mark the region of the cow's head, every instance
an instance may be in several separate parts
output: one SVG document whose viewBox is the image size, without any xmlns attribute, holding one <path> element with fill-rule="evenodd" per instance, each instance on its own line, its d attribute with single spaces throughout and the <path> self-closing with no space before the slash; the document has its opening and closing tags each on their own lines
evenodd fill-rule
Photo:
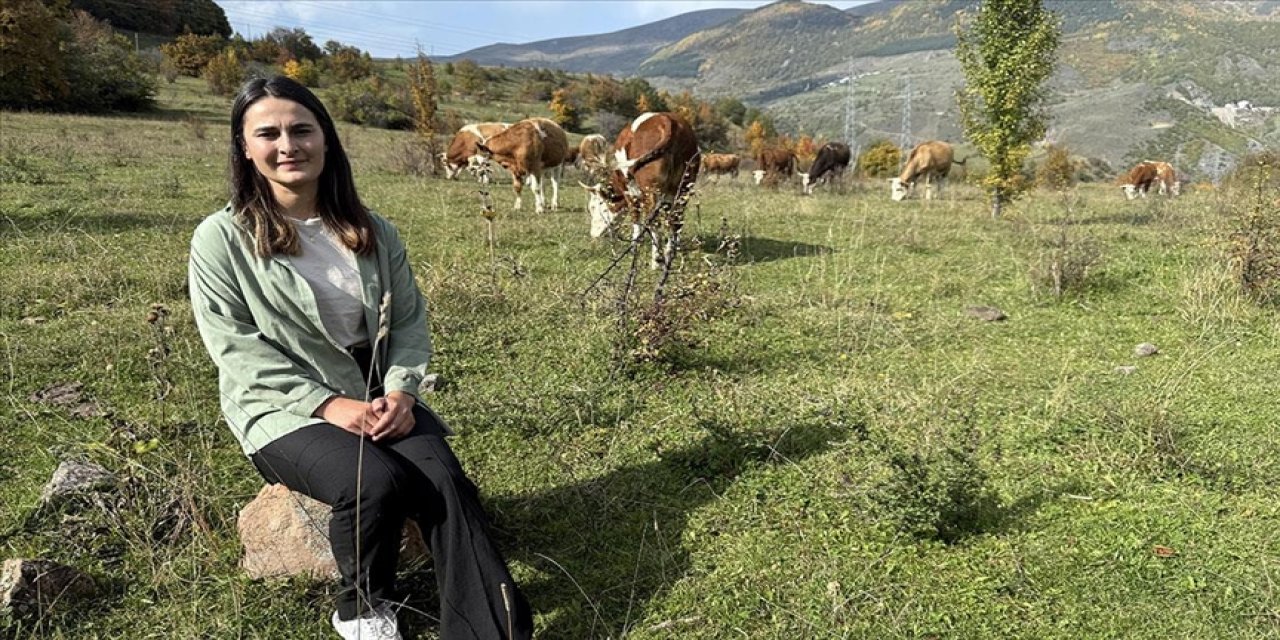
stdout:
<svg viewBox="0 0 1280 640">
<path fill-rule="evenodd" d="M 455 179 L 461 172 L 463 167 L 449 162 L 447 153 L 440 153 L 438 156 L 445 171 L 446 175 L 446 179 L 451 180 Z"/>
<path fill-rule="evenodd" d="M 625 201 L 606 183 L 598 183 L 591 186 L 579 181 L 579 185 L 587 191 L 588 197 L 587 207 L 590 218 L 590 237 L 598 238 L 606 234 L 611 227 L 619 212 L 625 208 Z"/>
<path fill-rule="evenodd" d="M 759 185 L 763 182 L 765 175 L 766 171 L 759 169 L 752 171 L 753 181 L 754 179 L 754 184 Z"/>
<path fill-rule="evenodd" d="M 911 183 L 905 183 L 899 178 L 894 178 L 890 180 L 891 188 L 891 197 L 893 201 L 901 201 L 907 197 L 911 187 Z"/>
<path fill-rule="evenodd" d="M 810 176 L 808 172 L 797 170 L 797 175 L 799 175 L 801 180 L 803 193 L 806 195 L 812 195 L 812 189 Z"/>
<path fill-rule="evenodd" d="M 1121 185 L 1122 189 L 1125 195 L 1128 200 L 1132 200 L 1136 198 L 1139 192 L 1137 186 L 1133 184 L 1125 184 Z"/>
</svg>

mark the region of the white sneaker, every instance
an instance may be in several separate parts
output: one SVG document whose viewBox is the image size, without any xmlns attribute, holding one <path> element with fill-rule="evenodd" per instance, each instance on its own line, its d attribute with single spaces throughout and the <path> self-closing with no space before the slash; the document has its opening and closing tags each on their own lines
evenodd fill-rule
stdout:
<svg viewBox="0 0 1280 640">
<path fill-rule="evenodd" d="M 398 625 L 395 613 L 389 604 L 384 603 L 377 606 L 373 611 L 365 613 L 354 619 L 345 621 L 340 620 L 336 610 L 332 616 L 332 624 L 339 635 L 345 640 L 403 640 L 398 631 Z"/>
</svg>

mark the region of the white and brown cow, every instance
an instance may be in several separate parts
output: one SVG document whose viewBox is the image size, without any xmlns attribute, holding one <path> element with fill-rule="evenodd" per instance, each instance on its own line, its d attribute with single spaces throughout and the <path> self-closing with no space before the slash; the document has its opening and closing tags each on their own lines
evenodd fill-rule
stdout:
<svg viewBox="0 0 1280 640">
<path fill-rule="evenodd" d="M 952 146 L 945 142 L 935 140 L 921 143 L 912 149 L 900 176 L 891 180 L 891 196 L 894 201 L 900 201 L 906 198 L 917 182 L 923 179 L 925 184 L 925 199 L 929 200 L 940 197 L 953 164 L 965 164 L 966 160 L 955 160 Z"/>
<path fill-rule="evenodd" d="M 575 165 L 589 173 L 594 174 L 602 172 L 608 168 L 608 140 L 601 134 L 591 134 L 583 138 L 578 145 Z"/>
<path fill-rule="evenodd" d="M 488 138 L 509 128 L 510 124 L 497 122 L 486 122 L 469 124 L 459 129 L 455 134 L 446 151 L 440 154 L 446 173 L 446 179 L 453 180 L 465 169 L 475 167 L 483 161 L 476 145 L 485 142 Z"/>
<path fill-rule="evenodd" d="M 839 180 L 851 160 L 851 151 L 848 145 L 840 142 L 829 142 L 820 148 L 813 163 L 808 172 L 800 172 L 804 195 L 811 195 L 814 188 L 820 181 Z"/>
<path fill-rule="evenodd" d="M 772 184 L 780 180 L 787 180 L 795 170 L 796 162 L 796 154 L 788 148 L 768 148 L 760 151 L 756 156 L 757 169 L 753 171 L 754 182 L 758 185 L 764 183 L 767 179 Z"/>
<path fill-rule="evenodd" d="M 701 171 L 703 176 L 709 176 L 713 175 L 717 176 L 727 174 L 734 178 L 738 178 L 741 161 L 740 157 L 736 154 L 706 153 L 702 155 L 702 164 Z"/>
<path fill-rule="evenodd" d="M 643 113 L 618 135 L 614 145 L 615 167 L 610 171 L 607 184 L 583 185 L 589 192 L 588 210 L 591 216 L 591 237 L 600 237 L 606 233 L 618 215 L 629 214 L 632 221 L 632 241 L 638 240 L 649 222 L 656 222 L 670 230 L 663 251 L 668 261 L 673 256 L 682 222 L 679 211 L 668 209 L 669 217 L 663 220 L 651 219 L 661 205 L 672 206 L 689 189 L 696 179 L 700 168 L 699 153 L 696 136 L 691 126 L 674 113 Z M 653 228 L 651 266 L 656 267 L 659 259 L 659 228 Z"/>
<path fill-rule="evenodd" d="M 1180 194 L 1180 185 L 1175 168 L 1167 162 L 1147 160 L 1138 163 L 1127 172 L 1119 178 L 1119 183 L 1128 199 L 1132 200 L 1140 196 L 1145 198 L 1152 186 L 1156 186 L 1158 194 L 1175 196 Z"/>
<path fill-rule="evenodd" d="M 513 186 L 516 195 L 514 209 L 519 210 L 523 204 L 521 194 L 526 177 L 534 193 L 536 213 L 543 213 L 545 209 L 545 198 L 543 190 L 543 179 L 544 173 L 552 181 L 553 193 L 550 205 L 551 211 L 558 208 L 558 180 L 551 170 L 561 166 L 569 149 L 566 133 L 554 122 L 545 118 L 529 118 L 518 122 L 484 142 L 476 144 L 481 156 L 495 161 L 512 174 Z"/>
</svg>

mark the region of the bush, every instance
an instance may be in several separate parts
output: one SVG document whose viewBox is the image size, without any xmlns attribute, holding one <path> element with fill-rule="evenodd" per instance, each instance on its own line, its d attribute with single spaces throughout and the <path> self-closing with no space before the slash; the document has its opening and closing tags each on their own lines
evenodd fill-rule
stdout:
<svg viewBox="0 0 1280 640">
<path fill-rule="evenodd" d="M 300 62 L 297 60 L 290 60 L 285 63 L 283 70 L 286 76 L 308 87 L 315 87 L 319 85 L 320 77 L 320 68 L 311 60 L 305 59 Z"/>
<path fill-rule="evenodd" d="M 0 33 L 6 34 L 0 41 L 0 107 L 91 112 L 109 110 L 142 110 L 152 106 L 156 86 L 144 60 L 135 53 L 133 45 L 105 24 L 80 11 L 69 14 L 60 14 L 37 1 L 16 1 L 0 15 Z M 16 21 L 22 29 L 9 29 L 4 20 Z"/>
<path fill-rule="evenodd" d="M 1073 186 L 1076 180 L 1076 168 L 1069 152 L 1063 145 L 1048 145 L 1046 157 L 1036 170 L 1036 184 L 1040 187 L 1058 191 L 1065 190 Z"/>
<path fill-rule="evenodd" d="M 173 42 L 160 45 L 160 50 L 175 68 L 184 75 L 199 77 L 212 59 L 220 54 L 227 43 L 220 35 L 205 35 L 185 34 L 176 38 Z"/>
<path fill-rule="evenodd" d="M 336 85 L 329 90 L 327 103 L 334 118 L 348 122 L 383 128 L 404 130 L 413 128 L 413 108 L 403 91 L 397 91 L 394 87 L 376 75 L 367 79 Z"/>
<path fill-rule="evenodd" d="M 880 140 L 875 142 L 865 151 L 859 157 L 857 161 L 857 174 L 866 178 L 885 178 L 897 176 L 902 155 L 902 151 L 894 144 L 887 140 Z"/>
<path fill-rule="evenodd" d="M 246 69 L 238 53 L 232 48 L 228 47 L 220 54 L 212 59 L 204 69 L 203 76 L 211 93 L 224 96 L 234 95 L 247 76 Z"/>
<path fill-rule="evenodd" d="M 1246 165 L 1243 161 L 1233 174 L 1231 185 L 1241 189 L 1249 188 L 1252 192 L 1248 207 L 1236 214 L 1236 230 L 1230 235 L 1229 258 L 1234 276 L 1242 290 L 1258 304 L 1272 306 L 1280 302 L 1280 200 L 1275 197 L 1280 184 L 1280 167 L 1274 153 L 1261 158 L 1252 158 Z M 1252 185 L 1246 186 L 1245 180 L 1252 180 Z M 1229 199 L 1229 201 L 1239 202 L 1245 199 Z"/>
<path fill-rule="evenodd" d="M 919 539 L 931 539 L 950 544 L 990 528 L 1000 518 L 1000 503 L 990 487 L 988 475 L 979 465 L 974 451 L 953 446 L 936 453 L 895 453 L 889 459 L 890 475 L 871 494 L 873 500 L 879 504 L 901 531 Z"/>
</svg>

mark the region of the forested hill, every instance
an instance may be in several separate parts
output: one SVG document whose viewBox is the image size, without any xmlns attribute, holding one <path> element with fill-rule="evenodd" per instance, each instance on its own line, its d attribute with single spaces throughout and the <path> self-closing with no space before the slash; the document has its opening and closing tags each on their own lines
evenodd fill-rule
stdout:
<svg viewBox="0 0 1280 640">
<path fill-rule="evenodd" d="M 70 5 L 73 9 L 83 10 L 98 19 L 108 22 L 117 29 L 167 36 L 173 36 L 188 32 L 198 34 L 219 34 L 225 37 L 232 36 L 232 29 L 222 8 L 210 0 L 71 0 Z"/>
</svg>

